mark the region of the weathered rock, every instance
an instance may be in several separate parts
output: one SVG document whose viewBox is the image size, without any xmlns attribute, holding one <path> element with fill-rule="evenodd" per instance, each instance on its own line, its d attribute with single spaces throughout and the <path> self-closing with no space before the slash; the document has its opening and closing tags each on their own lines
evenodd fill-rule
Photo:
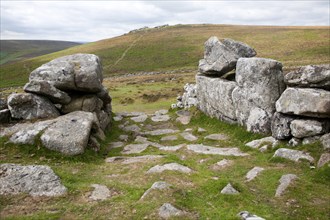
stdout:
<svg viewBox="0 0 330 220">
<path fill-rule="evenodd" d="M 239 190 L 238 192 L 229 182 L 221 191 L 221 192 L 219 193 L 224 194 L 230 195 L 239 194 Z"/>
<path fill-rule="evenodd" d="M 303 139 L 302 144 L 304 145 L 308 144 L 312 144 L 320 140 L 321 136 L 313 136 L 311 137 L 307 137 Z"/>
<path fill-rule="evenodd" d="M 255 149 L 259 148 L 263 145 L 268 144 L 266 143 L 272 144 L 270 145 L 274 148 L 278 143 L 278 141 L 274 138 L 270 136 L 270 137 L 261 138 L 261 139 L 254 140 L 245 144 L 245 146 L 247 146 Z"/>
<path fill-rule="evenodd" d="M 275 112 L 271 124 L 271 128 L 272 136 L 277 139 L 281 140 L 290 138 L 291 136 L 291 131 L 290 127 L 291 121 L 295 119 L 294 117 L 289 116 L 279 113 L 280 112 Z"/>
<path fill-rule="evenodd" d="M 122 152 L 124 154 L 131 154 L 140 153 L 144 151 L 149 145 L 150 144 L 130 144 L 125 146 Z"/>
<path fill-rule="evenodd" d="M 47 81 L 51 83 L 58 89 L 65 91 L 71 91 L 98 92 L 102 91 L 103 86 L 102 85 L 103 76 L 102 75 L 102 67 L 100 61 L 98 57 L 92 54 L 75 54 L 66 56 L 55 59 L 43 65 L 31 72 L 29 79 L 31 81 Z"/>
<path fill-rule="evenodd" d="M 197 88 L 196 84 L 191 84 L 187 83 L 184 87 L 184 92 L 182 96 L 181 101 L 183 106 L 182 107 L 186 109 L 191 107 L 193 106 L 197 106 L 198 102 L 197 97 Z M 177 106 L 181 107 L 179 102 L 178 101 Z"/>
<path fill-rule="evenodd" d="M 292 135 L 297 138 L 309 137 L 317 135 L 321 135 L 329 131 L 329 124 L 324 121 L 317 120 L 313 120 L 295 119 L 297 120 L 293 120 L 290 125 Z"/>
<path fill-rule="evenodd" d="M 328 133 L 324 135 L 320 138 L 321 144 L 322 142 L 323 147 L 325 150 L 329 150 L 330 148 L 330 133 Z"/>
<path fill-rule="evenodd" d="M 151 116 L 151 120 L 154 122 L 165 122 L 169 120 L 170 120 L 170 116 L 168 115 L 156 115 L 152 117 Z"/>
<path fill-rule="evenodd" d="M 161 141 L 173 141 L 178 139 L 177 135 L 169 135 L 171 136 L 166 136 L 161 138 Z"/>
<path fill-rule="evenodd" d="M 221 141 L 228 140 L 229 138 L 227 135 L 223 134 L 211 134 L 203 138 L 205 139 L 212 140 Z"/>
<path fill-rule="evenodd" d="M 258 216 L 250 213 L 247 211 L 242 211 L 237 215 L 242 218 L 240 219 L 243 220 L 265 220 L 265 219 Z"/>
<path fill-rule="evenodd" d="M 108 88 L 107 90 L 104 86 L 102 86 L 101 91 L 96 94 L 98 98 L 102 100 L 103 104 L 103 108 L 104 107 L 108 104 L 111 104 L 112 100 L 111 96 L 109 94 Z"/>
<path fill-rule="evenodd" d="M 111 196 L 110 191 L 105 185 L 94 184 L 90 185 L 95 188 L 94 189 L 89 197 L 91 200 L 96 201 L 101 201 L 105 200 Z"/>
<path fill-rule="evenodd" d="M 36 119 L 47 118 L 58 117 L 60 114 L 54 105 L 46 98 L 36 95 L 28 93 L 21 93 L 17 94 L 11 94 L 8 98 L 8 106 L 12 117 L 18 119 Z"/>
<path fill-rule="evenodd" d="M 129 132 L 139 133 L 141 130 L 142 129 L 138 126 L 134 124 L 134 125 L 125 126 L 123 129 L 124 131 Z"/>
<path fill-rule="evenodd" d="M 112 148 L 119 148 L 123 146 L 125 144 L 122 142 L 114 142 L 110 143 L 109 147 Z"/>
<path fill-rule="evenodd" d="M 100 127 L 103 131 L 106 131 L 109 127 L 109 126 L 111 123 L 111 119 L 110 115 L 112 115 L 107 113 L 106 112 L 102 110 L 97 112 L 97 117 L 99 121 Z"/>
<path fill-rule="evenodd" d="M 232 92 L 232 97 L 237 119 L 240 124 L 247 126 L 250 131 L 261 133 L 270 133 L 271 124 L 271 120 L 275 110 L 275 103 L 285 88 L 282 71 L 282 64 L 275 60 L 260 58 L 240 58 L 237 63 L 236 72 L 236 81 L 238 85 Z"/>
<path fill-rule="evenodd" d="M 141 115 L 140 116 L 132 117 L 131 120 L 135 121 L 133 122 L 141 123 L 145 121 L 148 117 L 147 115 Z"/>
<path fill-rule="evenodd" d="M 176 118 L 176 121 L 179 122 L 184 125 L 188 125 L 190 123 L 191 117 L 192 116 L 180 116 Z"/>
<path fill-rule="evenodd" d="M 8 123 L 10 121 L 11 115 L 10 110 L 8 109 L 2 109 L 4 110 L 0 110 L 0 124 L 3 123 Z"/>
<path fill-rule="evenodd" d="M 144 132 L 145 135 L 149 135 L 156 136 L 160 135 L 169 134 L 178 133 L 179 131 L 180 130 L 166 129 L 158 129 L 156 130 Z"/>
<path fill-rule="evenodd" d="M 167 111 L 169 110 L 163 109 L 156 111 L 154 115 L 156 116 L 159 115 L 165 115 L 169 112 Z"/>
<path fill-rule="evenodd" d="M 293 137 L 294 138 L 292 138 L 289 140 L 287 145 L 293 147 L 295 147 L 299 145 L 300 143 L 301 145 L 301 139 Z"/>
<path fill-rule="evenodd" d="M 232 160 L 222 159 L 223 160 L 219 161 L 211 166 L 211 169 L 215 170 L 219 170 L 229 166 L 233 164 L 233 161 Z"/>
<path fill-rule="evenodd" d="M 286 84 L 292 87 L 303 87 L 320 88 L 328 90 L 330 90 L 330 64 L 325 64 L 327 65 L 310 65 L 301 67 L 297 70 L 290 72 L 286 74 L 284 79 Z"/>
<path fill-rule="evenodd" d="M 257 55 L 256 51 L 248 45 L 242 42 L 237 41 L 227 38 L 224 39 L 220 41 L 228 48 L 232 51 L 233 51 L 241 57 L 253 57 Z"/>
<path fill-rule="evenodd" d="M 7 102 L 5 99 L 1 99 L 0 97 L 0 110 L 3 110 L 8 109 Z"/>
<path fill-rule="evenodd" d="M 40 138 L 43 145 L 48 149 L 58 151 L 66 155 L 75 155 L 83 153 L 88 143 L 89 139 L 94 117 L 92 113 L 88 112 L 76 111 L 60 117 L 44 131 Z"/>
<path fill-rule="evenodd" d="M 67 93 L 60 90 L 47 81 L 29 81 L 24 87 L 24 91 L 30 93 L 34 93 L 42 96 L 46 96 L 48 98 L 54 103 L 66 104 L 70 102 L 71 100 L 70 96 Z"/>
<path fill-rule="evenodd" d="M 128 135 L 120 135 L 118 138 L 119 140 L 127 142 L 129 137 Z"/>
<path fill-rule="evenodd" d="M 198 140 L 198 138 L 192 134 L 188 132 L 184 132 L 179 134 L 186 140 L 191 142 L 194 141 Z"/>
<path fill-rule="evenodd" d="M 317 166 L 318 168 L 322 167 L 326 164 L 329 163 L 330 159 L 330 153 L 323 153 L 320 157 L 319 162 L 318 160 Z"/>
<path fill-rule="evenodd" d="M 112 118 L 114 119 L 113 120 L 117 122 L 122 120 L 124 118 L 121 116 L 116 116 Z"/>
<path fill-rule="evenodd" d="M 0 195 L 6 195 L 23 193 L 27 193 L 33 196 L 59 196 L 64 195 L 67 191 L 66 187 L 62 185 L 59 177 L 55 174 L 51 168 L 47 166 L 35 165 L 25 166 L 14 164 L 0 164 Z"/>
<path fill-rule="evenodd" d="M 206 129 L 199 127 L 198 128 L 197 132 L 200 133 L 206 132 Z"/>
<path fill-rule="evenodd" d="M 236 122 L 236 116 L 235 109 L 232 97 L 232 92 L 237 85 L 235 82 L 225 80 L 225 79 L 210 77 L 199 74 L 197 74 L 196 77 L 197 92 L 198 107 L 201 111 L 210 116 L 229 122 Z"/>
<path fill-rule="evenodd" d="M 153 183 L 153 185 L 146 191 L 145 192 L 141 197 L 140 200 L 143 200 L 151 191 L 156 189 L 157 190 L 163 190 L 168 189 L 171 185 L 165 182 L 161 181 Z"/>
<path fill-rule="evenodd" d="M 184 212 L 176 208 L 175 207 L 168 203 L 164 203 L 159 209 L 158 213 L 161 218 L 168 219 L 175 216 L 180 216 L 184 215 Z"/>
<path fill-rule="evenodd" d="M 287 88 L 282 94 L 276 103 L 276 111 L 281 113 L 297 115 L 314 117 L 321 118 L 330 118 L 330 92 L 322 89 L 300 88 Z"/>
<path fill-rule="evenodd" d="M 190 168 L 176 163 L 170 163 L 162 165 L 157 165 L 151 168 L 147 171 L 147 174 L 156 173 L 161 173 L 168 170 L 169 171 L 176 171 L 184 173 L 189 173 L 193 172 Z"/>
<path fill-rule="evenodd" d="M 164 157 L 165 156 L 159 155 L 142 155 L 144 156 L 128 157 L 118 156 L 114 157 L 106 158 L 105 162 L 109 163 L 113 163 L 114 162 L 119 161 L 123 164 L 141 163 L 142 162 L 153 162 L 158 160 Z"/>
<path fill-rule="evenodd" d="M 159 150 L 168 151 L 175 151 L 179 150 L 183 147 L 187 145 L 183 144 L 179 144 L 181 145 L 171 146 L 163 146 L 159 148 Z"/>
<path fill-rule="evenodd" d="M 103 106 L 103 103 L 101 99 L 100 99 L 95 95 L 79 95 L 81 96 L 76 96 L 72 97 L 71 102 L 62 106 L 61 110 L 64 114 L 76 111 L 97 112 L 100 111 Z"/>
<path fill-rule="evenodd" d="M 196 153 L 214 155 L 233 156 L 248 156 L 249 154 L 241 152 L 238 148 L 218 148 L 214 147 L 206 146 L 202 144 L 194 144 L 192 145 L 187 145 L 187 149 L 192 151 Z"/>
<path fill-rule="evenodd" d="M 291 160 L 297 162 L 302 159 L 308 160 L 309 162 L 313 162 L 314 160 L 314 158 L 309 155 L 311 154 L 302 151 L 290 149 L 284 148 L 278 148 L 280 149 L 276 150 L 273 156 L 274 157 L 279 157 Z"/>
<path fill-rule="evenodd" d="M 276 190 L 275 197 L 279 197 L 282 196 L 285 191 L 292 182 L 297 178 L 299 178 L 296 175 L 292 174 L 285 174 L 287 175 L 283 175 L 280 180 L 279 179 L 280 184 Z"/>
<path fill-rule="evenodd" d="M 160 148 L 164 146 L 158 143 L 149 141 L 146 137 L 138 136 L 137 136 L 135 140 L 135 142 L 140 143 L 147 144 L 157 148 Z"/>
<path fill-rule="evenodd" d="M 249 171 L 246 175 L 246 181 L 249 182 L 256 178 L 264 169 L 265 168 L 259 167 L 255 167 Z"/>
</svg>

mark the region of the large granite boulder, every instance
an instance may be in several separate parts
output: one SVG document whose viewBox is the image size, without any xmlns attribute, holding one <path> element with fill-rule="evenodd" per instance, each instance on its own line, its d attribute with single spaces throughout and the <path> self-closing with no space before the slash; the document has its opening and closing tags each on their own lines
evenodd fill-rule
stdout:
<svg viewBox="0 0 330 220">
<path fill-rule="evenodd" d="M 97 95 L 85 95 L 77 96 L 79 95 L 71 97 L 71 102 L 67 103 L 69 104 L 62 105 L 61 112 L 65 114 L 76 111 L 96 112 L 101 110 L 101 109 L 103 106 L 103 101 L 96 96 Z"/>
<path fill-rule="evenodd" d="M 87 145 L 89 140 L 90 134 L 94 120 L 93 113 L 80 111 L 76 111 L 57 118 L 57 121 L 46 128 L 40 138 L 42 143 L 46 148 L 60 152 L 66 155 L 75 155 L 83 153 Z"/>
<path fill-rule="evenodd" d="M 197 92 L 198 108 L 206 114 L 212 117 L 216 117 L 217 118 L 228 122 L 232 122 L 236 121 L 236 116 L 235 109 L 232 97 L 232 92 L 236 86 L 236 83 L 232 81 L 228 81 L 224 79 L 211 77 L 200 74 L 196 75 Z"/>
<path fill-rule="evenodd" d="M 304 119 L 295 119 L 297 120 L 293 120 L 290 125 L 292 135 L 297 138 L 301 138 L 308 137 L 325 134 L 325 133 L 329 131 L 329 123 L 328 123 L 325 121 L 318 120 Z"/>
<path fill-rule="evenodd" d="M 249 131 L 260 133 L 270 133 L 271 129 L 271 120 L 275 110 L 275 103 L 285 88 L 282 71 L 282 64 L 277 61 L 271 59 L 257 58 L 240 58 L 237 63 L 236 72 L 236 81 L 238 86 L 233 90 L 232 95 L 236 116 L 239 123 L 248 127 Z"/>
<path fill-rule="evenodd" d="M 47 98 L 36 95 L 29 93 L 20 93 L 16 94 L 11 94 L 8 98 L 8 106 L 12 117 L 18 119 L 33 119 L 50 118 L 59 116 L 60 114 L 53 104 Z"/>
<path fill-rule="evenodd" d="M 303 116 L 307 116 L 321 118 L 330 118 L 330 92 L 322 89 L 302 88 L 287 88 L 282 94 L 276 103 L 276 108 L 277 112 L 280 112 L 286 114 L 290 114 Z"/>
<path fill-rule="evenodd" d="M 58 196 L 65 195 L 67 191 L 66 187 L 62 185 L 60 179 L 53 171 L 49 166 L 35 165 L 24 166 L 16 164 L 0 164 L 0 195 L 7 195 L 14 194 L 27 193 L 32 196 Z"/>
<path fill-rule="evenodd" d="M 31 83 L 31 81 L 46 81 L 50 82 L 58 89 L 65 91 L 71 91 L 98 92 L 102 91 L 102 82 L 103 78 L 102 73 L 102 68 L 100 60 L 96 55 L 90 54 L 74 54 L 72 55 L 66 56 L 55 59 L 43 65 L 31 72 L 29 79 Z"/>
<path fill-rule="evenodd" d="M 290 86 L 291 87 L 304 87 L 319 88 L 323 89 L 330 90 L 330 64 L 325 64 L 327 65 L 310 65 L 301 67 L 297 70 L 290 72 L 286 74 L 284 79 L 286 84 Z"/>
<path fill-rule="evenodd" d="M 205 46 L 204 59 L 199 61 L 199 70 L 201 73 L 210 74 L 222 75 L 234 69 L 236 65 L 237 61 L 240 57 L 252 57 L 256 55 L 256 52 L 252 48 L 245 44 L 241 42 L 235 41 L 231 39 L 225 39 L 221 42 L 217 37 L 213 36 L 206 41 L 204 45 Z"/>
</svg>

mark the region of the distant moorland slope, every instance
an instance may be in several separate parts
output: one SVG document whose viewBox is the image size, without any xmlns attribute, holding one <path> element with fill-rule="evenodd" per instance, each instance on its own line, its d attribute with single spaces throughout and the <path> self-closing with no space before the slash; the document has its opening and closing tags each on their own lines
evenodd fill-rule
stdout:
<svg viewBox="0 0 330 220">
<path fill-rule="evenodd" d="M 153 28 L 136 31 L 120 36 L 112 38 L 77 46 L 53 53 L 18 62 L 14 64 L 9 63 L 1 66 L 0 73 L 0 88 L 9 86 L 22 85 L 28 80 L 28 76 L 31 71 L 42 64 L 60 56 L 76 53 L 92 53 L 101 57 L 103 64 L 105 76 L 118 75 L 126 73 L 145 71 L 160 71 L 182 69 L 197 69 L 198 61 L 203 57 L 204 43 L 210 36 L 217 36 L 220 38 L 230 38 L 244 42 L 255 48 L 258 54 L 257 56 L 275 59 L 283 63 L 286 69 L 292 68 L 303 65 L 329 63 L 330 51 L 329 41 L 330 37 L 329 26 L 314 27 L 252 26 L 224 25 L 206 25 L 181 25 L 169 26 L 161 28 Z"/>
<path fill-rule="evenodd" d="M 0 40 L 0 65 L 7 63 L 15 62 L 26 59 L 47 54 L 66 49 L 70 47 L 76 46 L 80 44 L 80 43 L 64 41 L 40 40 Z"/>
</svg>

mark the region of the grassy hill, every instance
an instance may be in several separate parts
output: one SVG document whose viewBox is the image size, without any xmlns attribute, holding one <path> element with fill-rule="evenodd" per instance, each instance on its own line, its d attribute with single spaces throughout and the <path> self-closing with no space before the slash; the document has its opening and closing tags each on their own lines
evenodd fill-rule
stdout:
<svg viewBox="0 0 330 220">
<path fill-rule="evenodd" d="M 177 25 L 158 29 L 154 28 L 117 37 L 77 46 L 61 51 L 18 62 L 14 64 L 6 64 L 1 66 L 0 75 L 0 87 L 4 87 L 18 85 L 22 85 L 28 80 L 28 76 L 31 71 L 42 64 L 60 56 L 76 53 L 94 53 L 102 58 L 104 70 L 104 75 L 109 76 L 130 72 L 149 71 L 158 71 L 178 69 L 197 69 L 198 60 L 203 57 L 203 44 L 209 37 L 214 35 L 220 38 L 230 38 L 244 42 L 255 48 L 259 57 L 273 58 L 282 62 L 286 68 L 302 65 L 313 64 L 328 63 L 330 55 L 330 47 L 329 42 L 330 36 L 329 27 L 296 27 L 264 26 L 244 26 L 222 25 Z"/>
<path fill-rule="evenodd" d="M 0 40 L 0 65 L 7 63 L 11 63 L 30 58 L 47 54 L 66 49 L 80 44 L 75 42 L 62 41 L 40 40 Z"/>
</svg>

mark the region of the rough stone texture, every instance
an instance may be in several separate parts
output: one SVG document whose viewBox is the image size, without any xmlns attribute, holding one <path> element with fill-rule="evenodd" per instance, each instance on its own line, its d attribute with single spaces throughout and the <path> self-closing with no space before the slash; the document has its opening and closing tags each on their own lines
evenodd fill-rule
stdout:
<svg viewBox="0 0 330 220">
<path fill-rule="evenodd" d="M 285 87 L 282 71 L 282 64 L 274 60 L 261 58 L 240 58 L 237 63 L 236 72 L 236 81 L 238 85 L 232 92 L 232 97 L 237 119 L 240 124 L 247 126 L 250 131 L 261 133 L 270 133 L 271 129 L 271 120 L 275 110 L 275 101 L 279 98 Z"/>
<path fill-rule="evenodd" d="M 211 134 L 203 138 L 205 139 L 212 140 L 221 141 L 228 140 L 229 138 L 227 135 L 223 134 Z"/>
<path fill-rule="evenodd" d="M 164 146 L 158 143 L 149 141 L 146 137 L 138 136 L 137 136 L 135 140 L 135 142 L 146 144 L 148 144 L 154 147 L 159 148 Z"/>
<path fill-rule="evenodd" d="M 259 167 L 255 167 L 249 171 L 246 175 L 246 181 L 249 182 L 256 178 L 264 169 L 264 168 Z"/>
<path fill-rule="evenodd" d="M 306 153 L 302 151 L 290 149 L 284 148 L 278 148 L 280 149 L 276 150 L 273 156 L 274 157 L 279 157 L 284 158 L 297 162 L 302 159 L 308 160 L 309 162 L 313 162 L 314 160 L 315 159 L 308 154 L 310 153 Z"/>
<path fill-rule="evenodd" d="M 313 136 L 311 137 L 307 137 L 303 139 L 302 144 L 304 145 L 308 144 L 312 144 L 320 140 L 321 136 Z"/>
<path fill-rule="evenodd" d="M 190 123 L 191 117 L 192 116 L 180 116 L 176 118 L 176 121 L 179 122 L 184 125 L 188 125 Z"/>
<path fill-rule="evenodd" d="M 297 120 L 293 120 L 290 125 L 291 131 L 291 133 L 294 137 L 299 138 L 309 137 L 317 135 L 321 135 L 329 131 L 329 123 L 327 123 L 324 121 L 317 120 L 313 120 L 295 119 Z"/>
<path fill-rule="evenodd" d="M 236 121 L 236 116 L 235 109 L 232 97 L 232 92 L 236 86 L 237 86 L 235 82 L 225 80 L 225 79 L 210 77 L 201 74 L 197 74 L 196 76 L 197 92 L 198 108 L 203 112 L 208 115 L 224 121 L 232 122 Z"/>
<path fill-rule="evenodd" d="M 60 90 L 47 81 L 31 81 L 24 86 L 24 91 L 29 93 L 33 93 L 44 96 L 48 98 L 54 103 L 66 104 L 70 102 L 71 100 L 70 96 L 67 93 Z"/>
<path fill-rule="evenodd" d="M 167 170 L 170 171 L 176 171 L 184 173 L 189 173 L 194 172 L 191 169 L 185 166 L 175 163 L 169 163 L 167 164 L 161 165 L 157 165 L 151 168 L 147 171 L 147 174 L 156 173 L 161 173 Z"/>
<path fill-rule="evenodd" d="M 161 141 L 173 141 L 178 139 L 177 135 L 169 135 L 171 136 L 166 136 L 161 138 Z"/>
<path fill-rule="evenodd" d="M 330 133 L 328 133 L 324 135 L 320 138 L 321 144 L 322 142 L 323 147 L 325 150 L 329 150 L 330 148 Z"/>
<path fill-rule="evenodd" d="M 258 216 L 250 213 L 247 211 L 241 211 L 238 215 L 241 219 L 242 220 L 265 220 L 265 219 Z"/>
<path fill-rule="evenodd" d="M 4 110 L 0 110 L 0 123 L 8 123 L 10 121 L 11 115 L 10 110 L 8 109 L 2 109 Z"/>
<path fill-rule="evenodd" d="M 145 121 L 148 117 L 147 115 L 142 115 L 134 117 L 133 117 L 130 119 L 137 123 L 141 123 Z"/>
<path fill-rule="evenodd" d="M 200 133 L 206 132 L 206 129 L 199 127 L 198 128 L 197 132 Z"/>
<path fill-rule="evenodd" d="M 286 74 L 284 79 L 286 84 L 290 86 L 291 87 L 304 87 L 319 88 L 323 89 L 330 90 L 330 64 L 325 64 L 327 65 L 310 65 L 301 67 L 297 70 L 290 72 Z"/>
<path fill-rule="evenodd" d="M 281 113 L 299 115 L 303 116 L 307 116 L 321 118 L 330 118 L 330 92 L 322 89 L 300 88 L 287 88 L 282 94 L 276 103 L 276 111 Z"/>
<path fill-rule="evenodd" d="M 238 192 L 229 182 L 221 191 L 221 192 L 219 193 L 224 194 L 230 195 L 239 194 L 239 190 Z"/>
<path fill-rule="evenodd" d="M 65 114 L 76 111 L 96 112 L 100 111 L 103 106 L 103 101 L 100 99 L 95 95 L 78 95 L 80 96 L 76 96 L 72 97 L 71 102 L 62 106 L 61 111 L 62 112 Z"/>
<path fill-rule="evenodd" d="M 16 164 L 0 164 L 0 195 L 6 195 L 23 193 L 27 193 L 33 196 L 59 196 L 64 195 L 67 191 L 66 187 L 62 185 L 59 177 L 55 174 L 51 168 L 47 166 L 35 165 L 24 166 Z"/>
<path fill-rule="evenodd" d="M 166 115 L 168 112 L 169 111 L 165 109 L 161 109 L 161 110 L 156 111 L 154 115 Z"/>
<path fill-rule="evenodd" d="M 153 183 L 153 185 L 146 191 L 145 192 L 141 197 L 140 200 L 143 200 L 151 191 L 156 189 L 157 190 L 163 190 L 168 189 L 171 185 L 165 182 L 161 181 Z"/>
<path fill-rule="evenodd" d="M 131 132 L 138 133 L 141 131 L 141 128 L 138 126 L 134 124 L 135 125 L 131 125 L 123 127 L 123 130 L 127 132 Z"/>
<path fill-rule="evenodd" d="M 192 151 L 196 153 L 214 155 L 233 156 L 248 156 L 249 154 L 241 152 L 238 148 L 218 148 L 214 147 L 206 146 L 202 144 L 194 144 L 192 145 L 187 145 L 187 149 Z"/>
<path fill-rule="evenodd" d="M 169 120 L 170 120 L 170 116 L 168 115 L 156 115 L 152 117 L 151 116 L 151 120 L 154 122 L 165 122 Z"/>
<path fill-rule="evenodd" d="M 301 139 L 293 137 L 293 138 L 290 139 L 287 145 L 292 147 L 296 147 L 297 146 L 301 143 Z"/>
<path fill-rule="evenodd" d="M 112 148 L 119 148 L 123 146 L 125 144 L 122 142 L 114 142 L 110 143 L 109 147 Z"/>
<path fill-rule="evenodd" d="M 228 48 L 232 51 L 233 51 L 241 57 L 253 57 L 257 55 L 256 51 L 248 45 L 242 42 L 237 41 L 227 38 L 224 39 L 220 41 Z"/>
<path fill-rule="evenodd" d="M 128 135 L 120 135 L 118 138 L 119 140 L 127 142 L 129 137 Z"/>
<path fill-rule="evenodd" d="M 225 159 L 221 159 L 223 160 L 219 161 L 211 166 L 211 169 L 215 170 L 219 170 L 229 166 L 233 164 L 234 162 L 231 160 Z"/>
<path fill-rule="evenodd" d="M 184 87 L 184 92 L 181 98 L 182 105 L 183 105 L 182 107 L 187 109 L 193 106 L 197 106 L 198 102 L 197 97 L 197 85 L 195 84 L 191 84 L 187 83 Z M 178 105 L 176 106 L 180 106 L 179 102 Z"/>
<path fill-rule="evenodd" d="M 323 153 L 320 157 L 319 162 L 318 160 L 317 166 L 318 168 L 322 167 L 326 164 L 329 163 L 330 159 L 330 153 Z"/>
<path fill-rule="evenodd" d="M 74 54 L 72 55 L 66 56 L 55 59 L 43 65 L 31 72 L 29 79 L 31 83 L 31 81 L 47 81 L 52 83 L 56 88 L 64 91 L 69 90 L 69 91 L 76 90 L 74 91 L 95 92 L 99 92 L 103 89 L 102 82 L 103 78 L 102 73 L 102 67 L 99 59 L 96 55 L 90 54 Z"/>
<path fill-rule="evenodd" d="M 180 132 L 179 130 L 167 129 L 158 129 L 156 130 L 144 132 L 145 135 L 158 136 L 158 135 L 171 134 Z"/>
<path fill-rule="evenodd" d="M 18 119 L 36 119 L 47 118 L 58 117 L 60 114 L 54 105 L 46 98 L 36 95 L 29 93 L 21 93 L 17 94 L 11 94 L 8 98 L 8 106 L 12 117 Z"/>
<path fill-rule="evenodd" d="M 149 145 L 150 144 L 130 144 L 125 146 L 122 152 L 124 154 L 131 154 L 140 153 L 144 151 Z"/>
<path fill-rule="evenodd" d="M 282 196 L 285 191 L 289 186 L 296 178 L 299 178 L 296 175 L 292 174 L 285 174 L 287 175 L 283 175 L 280 180 L 279 179 L 280 184 L 276 190 L 275 197 L 279 197 Z"/>
<path fill-rule="evenodd" d="M 89 197 L 91 200 L 96 201 L 101 201 L 105 200 L 111 196 L 110 190 L 104 185 L 94 184 L 90 185 L 95 188 L 94 189 Z"/>
<path fill-rule="evenodd" d="M 183 147 L 187 145 L 183 144 L 179 144 L 181 145 L 171 146 L 164 146 L 159 148 L 159 150 L 168 151 L 175 151 L 179 150 Z"/>
<path fill-rule="evenodd" d="M 0 110 L 8 109 L 7 102 L 5 99 L 1 99 L 0 97 Z"/>
<path fill-rule="evenodd" d="M 186 140 L 191 142 L 194 141 L 198 140 L 198 138 L 190 133 L 188 132 L 184 132 L 179 134 Z"/>
<path fill-rule="evenodd" d="M 296 118 L 289 116 L 285 115 L 278 112 L 275 112 L 271 124 L 271 128 L 272 136 L 277 139 L 282 140 L 287 139 L 291 137 L 291 131 L 290 126 L 291 122 Z"/>
<path fill-rule="evenodd" d="M 176 208 L 172 205 L 169 203 L 164 203 L 159 209 L 158 211 L 159 217 L 166 219 L 168 219 L 172 217 L 179 216 L 185 215 L 184 214 L 184 212 Z"/>
<path fill-rule="evenodd" d="M 92 113 L 88 112 L 76 111 L 63 116 L 57 118 L 56 122 L 50 125 L 43 133 L 40 138 L 43 145 L 48 149 L 58 151 L 66 155 L 75 155 L 83 153 L 88 143 L 93 122 L 94 118 Z"/>
<path fill-rule="evenodd" d="M 114 157 L 106 158 L 105 162 L 109 163 L 113 163 L 114 162 L 119 161 L 123 164 L 141 163 L 142 162 L 153 162 L 158 160 L 164 157 L 165 156 L 159 155 L 142 155 L 144 156 L 128 157 L 118 156 Z"/>
<path fill-rule="evenodd" d="M 270 137 L 261 138 L 261 139 L 254 140 L 245 144 L 245 146 L 247 146 L 255 149 L 259 148 L 263 145 L 265 145 L 265 143 L 270 143 L 274 148 L 278 143 L 278 141 L 274 138 L 270 136 Z"/>
</svg>

